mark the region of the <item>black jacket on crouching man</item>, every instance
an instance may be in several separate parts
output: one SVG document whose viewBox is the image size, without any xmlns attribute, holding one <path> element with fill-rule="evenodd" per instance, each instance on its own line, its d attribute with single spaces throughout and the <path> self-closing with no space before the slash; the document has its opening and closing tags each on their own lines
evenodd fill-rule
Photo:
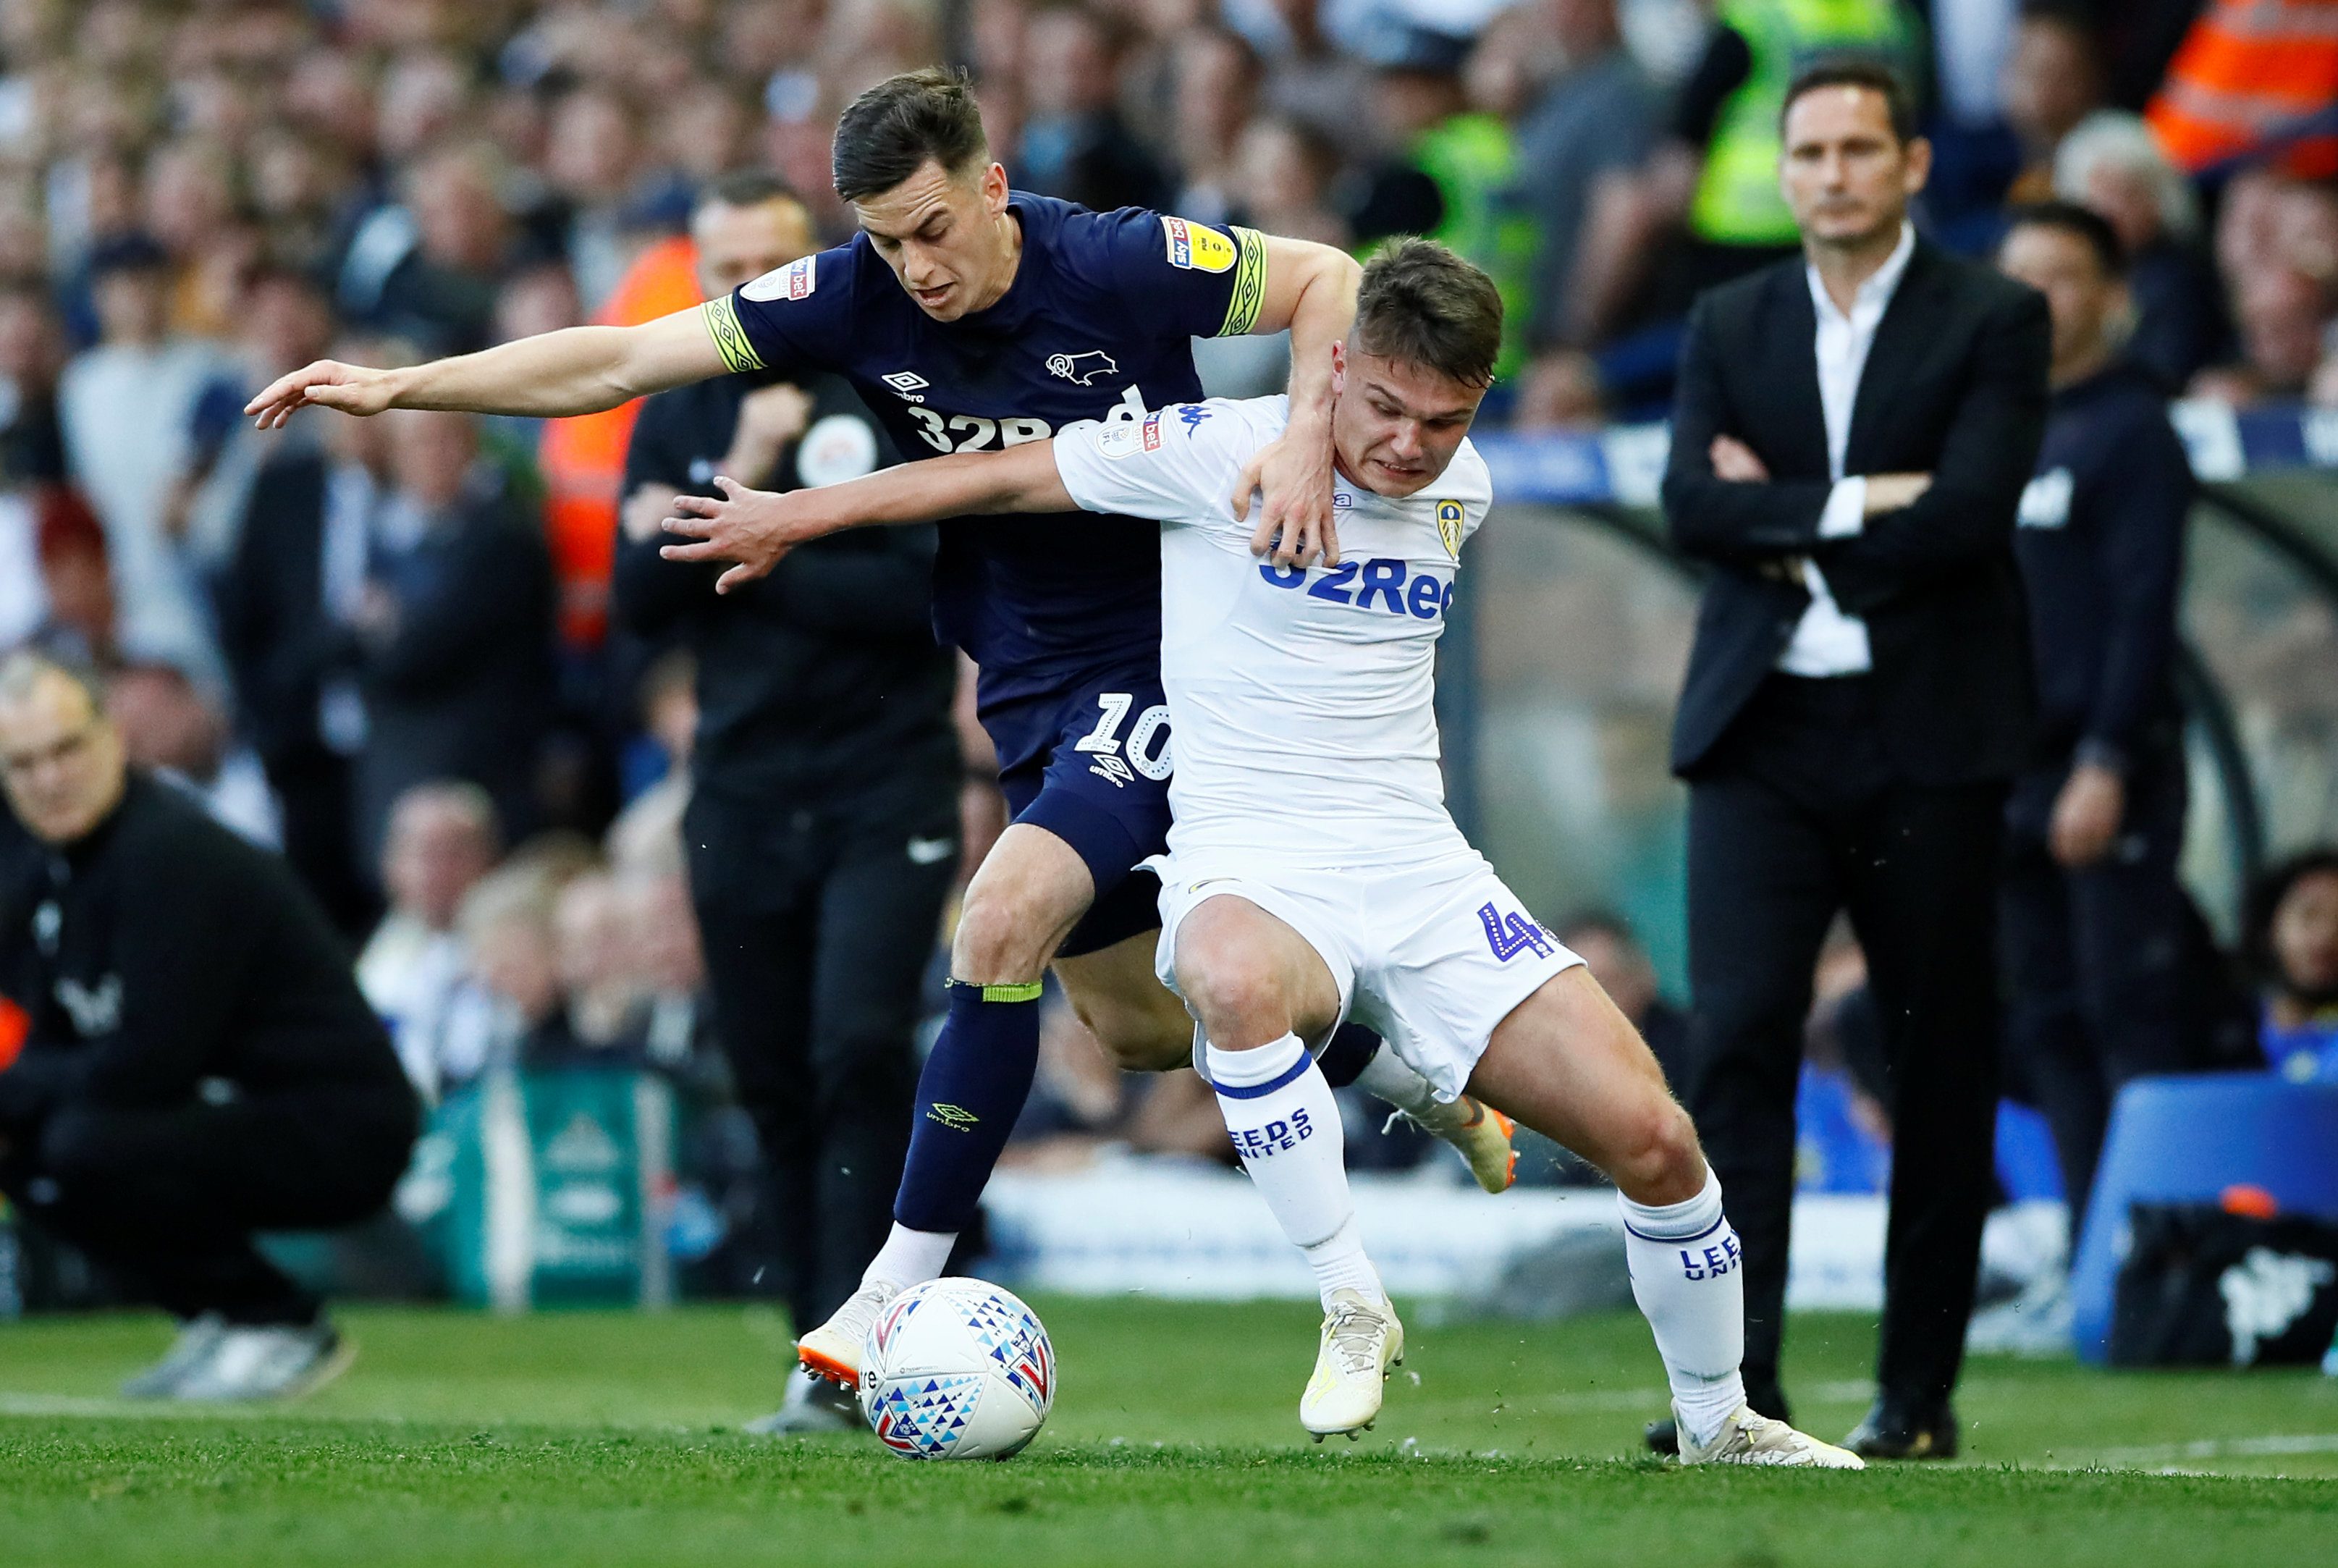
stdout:
<svg viewBox="0 0 2338 1568">
<path fill-rule="evenodd" d="M 417 1129 L 418 1104 L 327 917 L 280 860 L 235 836 L 175 787 L 133 772 L 118 806 L 82 840 L 58 849 L 39 843 L 0 811 L 0 991 L 30 1017 L 23 1052 L 0 1076 L 0 1187 L 25 1217 L 182 1318 L 216 1311 L 232 1324 L 309 1323 L 319 1304 L 265 1260 L 251 1244 L 253 1231 L 345 1227 L 378 1212 L 405 1168 Z"/>
<path fill-rule="evenodd" d="M 959 752 L 950 721 L 955 656 L 934 643 L 928 616 L 935 532 L 927 527 L 850 531 L 791 552 L 768 576 L 722 597 L 712 590 L 720 567 L 662 560 L 663 536 L 618 541 L 613 592 L 614 616 L 639 636 L 693 652 L 700 715 L 685 828 L 690 879 L 722 1040 L 740 1098 L 757 1124 L 782 1291 L 799 1325 L 823 1322 L 851 1291 L 888 1231 L 912 1119 L 921 984 L 958 860 Z M 709 495 L 749 395 L 783 377 L 732 375 L 663 392 L 646 402 L 629 447 L 625 494 L 650 485 Z M 803 437 L 781 452 L 772 474 L 732 476 L 770 491 L 845 478 L 895 459 L 890 445 L 848 382 L 823 374 L 791 378 L 810 402 Z"/>
</svg>

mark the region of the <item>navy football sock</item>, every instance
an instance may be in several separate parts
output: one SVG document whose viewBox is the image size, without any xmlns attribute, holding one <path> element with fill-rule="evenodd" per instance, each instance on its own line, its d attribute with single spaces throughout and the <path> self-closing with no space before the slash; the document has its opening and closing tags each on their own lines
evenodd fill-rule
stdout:
<svg viewBox="0 0 2338 1568">
<path fill-rule="evenodd" d="M 1040 983 L 983 986 L 953 981 L 948 987 L 949 1011 L 919 1079 L 912 1135 L 893 1214 L 899 1224 L 916 1230 L 955 1233 L 969 1227 L 977 1212 L 978 1200 L 1034 1083 L 1038 1054 Z"/>
<path fill-rule="evenodd" d="M 1336 1090 L 1354 1083 L 1382 1046 L 1381 1037 L 1353 1021 L 1342 1023 L 1334 1032 L 1318 1058 L 1318 1066 L 1327 1082 Z"/>
</svg>

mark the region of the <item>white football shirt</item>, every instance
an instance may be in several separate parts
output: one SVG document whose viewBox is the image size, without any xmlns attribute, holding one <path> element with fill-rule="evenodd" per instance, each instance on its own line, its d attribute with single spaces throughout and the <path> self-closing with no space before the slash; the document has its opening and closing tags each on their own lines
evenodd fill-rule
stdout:
<svg viewBox="0 0 2338 1568">
<path fill-rule="evenodd" d="M 1388 500 L 1338 478 L 1334 499 L 1343 563 L 1336 568 L 1281 569 L 1250 554 L 1252 523 L 1232 516 L 1231 494 L 1243 464 L 1285 429 L 1285 397 L 1175 405 L 1133 422 L 1072 428 L 1053 443 L 1065 487 L 1082 509 L 1162 519 L 1163 677 L 1171 709 L 1173 855 L 1267 857 L 1329 868 L 1425 862 L 1470 851 L 1445 807 L 1433 704 L 1435 651 L 1450 606 L 1461 546 L 1484 518 L 1491 490 L 1485 462 L 1466 439 L 1443 476 L 1411 498 Z"/>
</svg>

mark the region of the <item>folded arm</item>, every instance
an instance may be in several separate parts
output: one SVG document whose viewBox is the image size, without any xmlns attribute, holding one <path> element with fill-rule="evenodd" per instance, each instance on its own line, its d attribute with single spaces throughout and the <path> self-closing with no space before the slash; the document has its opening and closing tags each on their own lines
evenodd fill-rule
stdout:
<svg viewBox="0 0 2338 1568">
<path fill-rule="evenodd" d="M 725 475 L 715 478 L 721 498 L 680 496 L 663 528 L 695 543 L 666 545 L 661 553 L 667 560 L 732 562 L 715 585 L 723 593 L 763 576 L 795 547 L 848 528 L 875 525 L 919 523 L 976 514 L 1064 512 L 1079 509 L 1062 481 L 1050 441 L 1027 442 L 996 453 L 961 454 L 909 462 L 843 483 L 780 494 L 752 490 Z"/>
</svg>

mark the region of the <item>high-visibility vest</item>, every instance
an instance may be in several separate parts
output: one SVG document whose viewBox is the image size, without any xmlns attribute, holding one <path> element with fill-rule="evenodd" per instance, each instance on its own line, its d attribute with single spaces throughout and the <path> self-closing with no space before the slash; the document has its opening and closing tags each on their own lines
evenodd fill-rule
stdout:
<svg viewBox="0 0 2338 1568">
<path fill-rule="evenodd" d="M 2146 109 L 2146 121 L 2172 163 L 2190 173 L 2279 139 L 2288 128 L 2338 104 L 2338 0 L 2215 0 L 2195 23 L 2171 62 L 2166 78 Z M 2278 166 L 2302 178 L 2326 179 L 2338 174 L 2338 132 L 2326 128 L 2296 143 L 2277 159 Z"/>
<path fill-rule="evenodd" d="M 1490 114 L 1469 113 L 1452 117 L 1420 136 L 1412 150 L 1416 164 L 1438 185 L 1444 207 L 1444 218 L 1431 236 L 1484 270 L 1494 281 L 1504 303 L 1505 330 L 1495 373 L 1501 380 L 1513 375 L 1523 359 L 1528 311 L 1527 287 L 1538 235 L 1532 217 L 1508 202 L 1508 192 L 1516 174 L 1517 143 L 1504 122 Z"/>
<path fill-rule="evenodd" d="M 1845 54 L 1871 54 L 1905 71 L 1913 64 L 1913 30 L 1898 0 L 1723 0 L 1715 18 L 1743 36 L 1752 57 L 1748 76 L 1724 103 L 1715 122 L 1689 216 L 1692 234 L 1709 242 L 1736 245 L 1792 245 L 1800 236 L 1779 187 L 1780 118 L 1788 88 L 1798 72 L 1822 57 Z"/>
<path fill-rule="evenodd" d="M 640 402 L 635 400 L 600 413 L 545 421 L 536 458 L 545 488 L 545 527 L 557 588 L 560 628 L 564 643 L 572 647 L 597 646 L 605 632 L 624 463 Z M 688 238 L 678 236 L 654 242 L 635 260 L 594 319 L 597 324 L 635 326 L 702 302 L 694 274 L 695 251 Z"/>
</svg>

